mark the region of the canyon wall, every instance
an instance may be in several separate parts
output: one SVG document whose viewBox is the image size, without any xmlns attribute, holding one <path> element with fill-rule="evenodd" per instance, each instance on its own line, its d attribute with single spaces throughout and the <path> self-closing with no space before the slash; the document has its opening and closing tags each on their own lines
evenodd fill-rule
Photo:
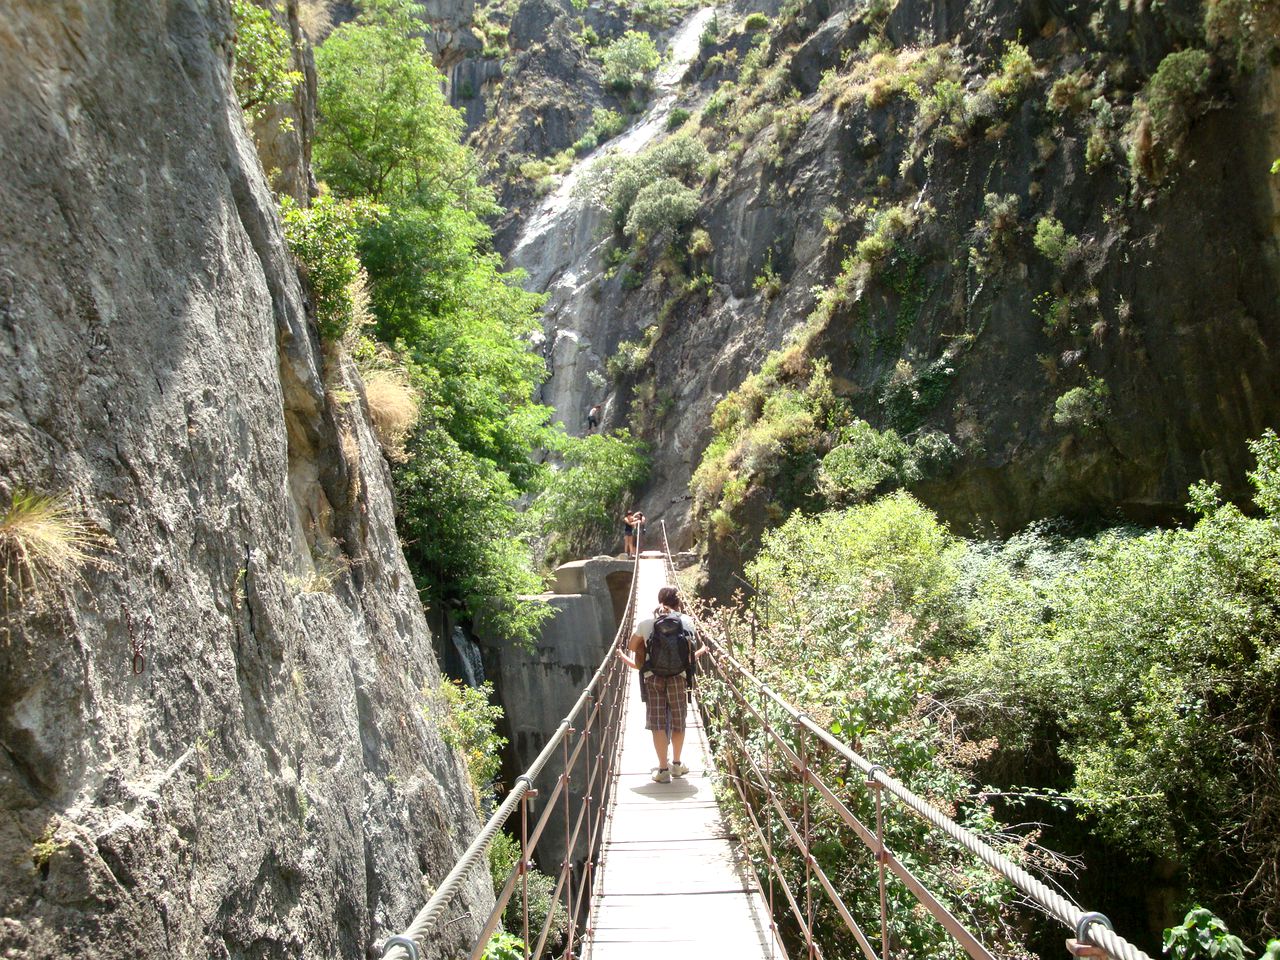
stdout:
<svg viewBox="0 0 1280 960">
<path fill-rule="evenodd" d="M 98 532 L 95 559 L 74 576 L 13 585 L 20 559 L 8 548 L 0 685 L 0 954 L 27 957 L 365 957 L 376 939 L 405 925 L 477 829 L 473 793 L 460 757 L 440 739 L 439 674 L 423 613 L 395 533 L 388 467 L 368 425 L 360 379 L 339 348 L 320 346 L 256 151 L 229 88 L 231 25 L 226 4 L 197 0 L 19 0 L 0 21 L 0 170 L 0 509 L 27 492 L 58 495 Z M 493 900 L 487 871 L 479 870 L 446 916 L 462 918 L 432 939 L 432 955 L 451 957 L 470 944 Z"/>
</svg>

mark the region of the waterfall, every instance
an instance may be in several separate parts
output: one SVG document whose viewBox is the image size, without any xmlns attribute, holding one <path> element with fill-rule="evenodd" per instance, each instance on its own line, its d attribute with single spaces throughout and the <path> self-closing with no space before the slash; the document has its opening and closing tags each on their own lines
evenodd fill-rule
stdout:
<svg viewBox="0 0 1280 960">
<path fill-rule="evenodd" d="M 509 265 L 527 271 L 526 288 L 549 294 L 543 318 L 550 376 L 543 388 L 543 398 L 568 425 L 580 425 L 591 402 L 601 399 L 592 395 L 589 373 L 603 374 L 605 359 L 592 344 L 604 321 L 590 293 L 603 272 L 602 254 L 610 239 L 603 228 L 605 213 L 576 194 L 576 187 L 593 165 L 610 156 L 634 156 L 652 144 L 666 129 L 667 120 L 678 100 L 680 81 L 698 53 L 701 36 L 716 10 L 707 6 L 690 15 L 675 32 L 668 46 L 669 59 L 656 75 L 652 100 L 639 121 L 624 133 L 597 148 L 569 171 L 554 191 L 545 197 L 522 227 L 509 258 Z"/>
<path fill-rule="evenodd" d="M 478 687 L 485 679 L 481 652 L 478 646 L 468 638 L 461 626 L 454 626 L 451 632 L 451 640 L 458 657 L 462 670 L 462 678 L 469 687 Z"/>
</svg>

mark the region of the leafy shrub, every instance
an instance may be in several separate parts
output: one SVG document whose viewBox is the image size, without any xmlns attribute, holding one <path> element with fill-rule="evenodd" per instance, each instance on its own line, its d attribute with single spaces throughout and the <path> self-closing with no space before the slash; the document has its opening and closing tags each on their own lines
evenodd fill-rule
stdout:
<svg viewBox="0 0 1280 960">
<path fill-rule="evenodd" d="M 1246 960 L 1243 941 L 1230 933 L 1226 925 L 1210 911 L 1196 906 L 1186 914 L 1182 924 L 1166 930 L 1163 939 L 1163 949 L 1174 960 Z"/>
<path fill-rule="evenodd" d="M 614 228 L 630 238 L 640 232 L 653 233 L 643 229 L 646 224 L 675 229 L 690 221 L 697 208 L 697 193 L 685 186 L 696 179 L 708 156 L 705 146 L 693 135 L 681 134 L 667 139 L 633 158 L 610 157 L 593 166 L 578 188 L 592 202 L 610 211 Z M 632 208 L 645 189 L 668 180 L 647 193 L 642 215 L 632 224 Z"/>
<path fill-rule="evenodd" d="M 416 5 L 408 0 L 381 0 L 363 5 L 355 20 L 340 25 L 317 50 L 318 100 L 315 170 L 333 192 L 310 212 L 286 211 L 286 224 L 318 249 L 300 251 L 313 277 L 324 279 L 316 305 L 331 336 L 357 324 L 359 263 L 352 257 L 351 233 L 367 274 L 373 322 L 367 332 L 385 346 L 395 345 L 407 378 L 420 395 L 422 413 L 405 444 L 405 459 L 394 466 L 398 528 L 416 585 L 435 616 L 480 621 L 492 640 L 531 641 L 548 612 L 545 605 L 526 599 L 543 587 L 515 503 L 536 486 L 544 468 L 533 452 L 549 446 L 548 409 L 535 402 L 535 391 L 547 372 L 541 356 L 529 350 L 529 336 L 540 327 L 541 297 L 523 291 L 518 274 L 504 273 L 483 217 L 494 211 L 492 195 L 475 180 L 481 167 L 460 140 L 463 120 L 442 96 L 442 78 L 425 46 Z M 386 211 L 353 226 L 342 204 L 369 205 L 371 198 L 386 204 Z"/>
<path fill-rule="evenodd" d="M 592 110 L 592 122 L 590 131 L 596 138 L 598 142 L 604 142 L 618 135 L 627 125 L 627 119 L 617 111 L 597 107 Z"/>
<path fill-rule="evenodd" d="M 480 625 L 486 637 L 529 643 L 549 613 L 547 605 L 526 598 L 541 591 L 542 582 L 533 569 L 530 550 L 519 534 L 520 526 L 513 504 L 520 492 L 513 477 L 519 477 L 519 464 L 502 462 L 513 453 L 500 447 L 488 456 L 464 448 L 448 431 L 438 428 L 418 431 L 408 442 L 408 458 L 395 472 L 401 536 L 408 560 L 422 589 Z M 451 410 L 429 396 L 427 406 L 435 416 L 470 417 L 472 430 L 488 426 L 495 434 L 490 443 L 506 444 L 513 441 L 508 425 L 468 410 L 464 402 Z M 461 426 L 454 427 L 461 437 L 474 445 Z M 527 448 L 520 444 L 515 449 L 527 457 Z M 527 406 L 518 414 L 528 418 L 531 411 Z"/>
<path fill-rule="evenodd" d="M 969 743 L 964 753 L 953 748 L 948 708 L 930 692 L 939 677 L 939 663 L 932 658 L 941 625 L 959 622 L 954 596 L 961 547 L 923 506 L 906 494 L 895 494 L 868 505 L 811 516 L 798 514 L 765 535 L 761 552 L 747 568 L 747 577 L 760 585 L 763 636 L 754 646 L 754 668 L 760 677 L 832 732 L 931 800 L 951 809 L 971 827 L 1011 839 L 967 779 L 985 750 Z M 962 890 L 967 915 L 1000 942 L 994 952 L 1017 956 L 1019 935 L 1000 917 L 1014 893 L 977 862 L 938 842 L 917 818 L 888 815 L 884 821 L 890 848 L 912 851 L 912 869 L 922 871 L 921 881 L 935 892 Z M 813 821 L 815 856 L 835 882 L 856 921 L 875 929 L 879 914 L 874 859 L 837 819 L 820 817 Z M 956 956 L 946 934 L 918 910 L 905 890 L 891 891 L 890 936 L 902 956 Z M 819 775 L 864 823 L 875 818 L 871 793 L 841 771 L 842 760 L 810 755 Z M 833 914 L 830 923 L 816 923 L 824 955 L 849 956 L 858 948 Z M 799 810 L 801 792 L 791 778 L 776 775 L 770 784 L 784 808 Z M 804 861 L 782 857 L 781 868 L 803 885 Z"/>
<path fill-rule="evenodd" d="M 737 84 L 732 81 L 728 81 L 719 85 L 704 104 L 702 114 L 705 119 L 712 119 L 721 116 L 728 112 L 736 97 Z"/>
<path fill-rule="evenodd" d="M 904 362 L 886 380 L 878 400 L 885 410 L 888 421 L 900 430 L 908 433 L 918 427 L 928 412 L 940 402 L 955 373 L 951 353 L 945 353 L 918 372 L 909 364 Z"/>
<path fill-rule="evenodd" d="M 291 100 L 297 85 L 303 81 L 303 74 L 294 68 L 292 41 L 287 30 L 275 20 L 271 9 L 257 5 L 250 0 L 232 0 L 231 9 L 235 32 L 234 46 L 235 58 L 233 82 L 241 107 L 249 123 L 258 120 L 270 105 Z"/>
<path fill-rule="evenodd" d="M 656 45 L 647 34 L 634 30 L 628 30 L 604 48 L 601 55 L 604 71 L 603 78 L 605 83 L 613 89 L 621 91 L 631 90 L 642 82 L 646 75 L 658 67 L 660 58 Z"/>
<path fill-rule="evenodd" d="M 705 50 L 716 45 L 719 35 L 719 25 L 718 16 L 714 14 L 699 37 L 699 45 L 701 50 Z"/>
<path fill-rule="evenodd" d="M 1073 800 L 1110 844 L 1139 856 L 1170 856 L 1190 872 L 1189 882 L 1199 897 L 1214 896 L 1213 906 L 1230 909 L 1239 933 L 1256 936 L 1280 921 L 1279 841 L 1269 825 L 1280 791 L 1273 774 L 1278 749 L 1266 726 L 1280 672 L 1280 630 L 1273 574 L 1280 551 L 1276 514 L 1262 504 L 1274 504 L 1280 487 L 1280 441 L 1270 431 L 1250 446 L 1259 463 L 1251 478 L 1261 515 L 1249 519 L 1235 506 L 1221 504 L 1210 484 L 1191 488 L 1191 506 L 1201 517 L 1191 529 L 1107 532 L 1086 544 L 1082 559 L 1017 604 L 1024 612 L 1016 620 L 987 607 L 978 619 L 1000 626 L 974 661 L 981 664 L 980 695 L 1003 718 L 995 733 L 1021 740 L 1053 728 L 1073 774 Z M 1259 878 L 1246 892 L 1238 887 L 1241 874 Z M 1068 702 L 1071 690 L 1090 689 L 1091 696 Z M 985 587 L 975 595 L 991 598 L 1003 592 Z"/>
<path fill-rule="evenodd" d="M 1047 105 L 1053 112 L 1078 114 L 1084 111 L 1090 103 L 1091 78 L 1082 71 L 1075 71 L 1057 79 L 1051 86 L 1048 94 Z"/>
<path fill-rule="evenodd" d="M 631 437 L 625 429 L 610 435 L 592 434 L 581 438 L 565 437 L 559 439 L 556 447 L 562 466 L 551 473 L 532 508 L 545 536 L 554 539 L 553 553 L 566 558 L 588 555 L 606 546 L 615 530 L 616 519 L 630 494 L 648 477 L 648 461 L 643 443 Z"/>
<path fill-rule="evenodd" d="M 666 128 L 669 131 L 673 131 L 684 125 L 691 115 L 690 111 L 684 108 L 674 108 L 667 117 Z"/>
<path fill-rule="evenodd" d="M 893 247 L 895 240 L 908 232 L 916 223 L 916 212 L 904 204 L 887 207 L 875 212 L 868 221 L 867 233 L 856 245 L 855 252 L 859 259 L 870 266 L 874 266 L 884 259 Z"/>
<path fill-rule="evenodd" d="M 1088 387 L 1073 387 L 1057 398 L 1053 416 L 1054 423 L 1060 426 L 1086 429 L 1090 429 L 1099 425 L 1107 413 L 1107 388 L 1102 381 L 1094 380 Z"/>
<path fill-rule="evenodd" d="M 918 791 L 955 808 L 1010 841 L 973 778 L 973 762 L 998 751 L 982 770 L 1043 769 L 1045 743 L 1056 744 L 1070 786 L 1048 799 L 1079 812 L 1107 864 L 1165 856 L 1187 871 L 1189 888 L 1231 911 L 1239 934 L 1258 937 L 1280 920 L 1280 841 L 1271 827 L 1280 798 L 1273 724 L 1274 692 L 1280 680 L 1280 612 L 1273 575 L 1280 556 L 1280 438 L 1269 432 L 1253 445 L 1256 517 L 1219 501 L 1213 486 L 1194 486 L 1189 499 L 1200 519 L 1191 528 L 1142 531 L 1124 527 L 1073 541 L 1046 523 L 1000 543 L 958 542 L 918 503 L 901 493 L 852 509 L 794 517 L 765 535 L 762 550 L 748 570 L 770 602 L 755 606 L 768 620 L 766 638 L 754 648 L 755 670 L 795 703 Z M 1194 911 L 1165 940 L 1174 957 L 1243 956 L 1233 937 L 1210 913 Z M 817 847 L 841 863 L 839 875 L 856 887 L 862 864 L 829 835 Z M 902 942 L 923 936 L 903 910 Z M 974 900 L 989 906 L 1011 895 L 999 887 Z M 1058 838 L 1050 824 L 1039 840 L 1043 857 Z M 852 893 L 851 909 L 877 911 Z M 1242 892 L 1239 876 L 1258 878 Z M 936 955 L 927 946 L 912 955 Z"/>
<path fill-rule="evenodd" d="M 670 177 L 662 177 L 644 186 L 636 196 L 630 208 L 623 233 L 630 238 L 652 238 L 670 234 L 692 221 L 699 207 L 698 193 Z"/>
<path fill-rule="evenodd" d="M 948 434 L 934 430 L 925 430 L 917 434 L 911 442 L 911 448 L 904 469 L 905 478 L 909 482 L 942 474 L 959 457 L 959 449 Z"/>
<path fill-rule="evenodd" d="M 1048 336 L 1056 336 L 1068 333 L 1071 329 L 1073 314 L 1072 302 L 1069 296 L 1054 297 L 1052 293 L 1044 293 L 1034 297 L 1035 310 L 1043 321 L 1043 331 Z"/>
<path fill-rule="evenodd" d="M 894 430 L 878 431 L 862 420 L 857 420 L 841 431 L 841 442 L 823 457 L 818 477 L 818 488 L 829 504 L 841 505 L 862 499 L 886 480 L 901 477 L 909 452 L 909 447 Z"/>
<path fill-rule="evenodd" d="M 711 418 L 715 434 L 691 480 L 695 512 L 706 519 L 717 509 L 730 513 L 752 484 L 769 484 L 777 508 L 783 511 L 813 498 L 820 452 L 830 445 L 825 433 L 837 404 L 831 388 L 828 364 L 808 361 L 801 341 L 770 354 L 761 368 L 718 403 Z"/>
<path fill-rule="evenodd" d="M 385 0 L 365 7 L 356 20 L 338 26 L 316 50 L 318 124 L 314 144 L 315 173 L 337 193 L 347 198 L 366 198 L 378 203 L 444 208 L 455 205 L 482 217 L 497 210 L 490 190 L 478 183 L 479 166 L 462 142 L 463 122 L 460 112 L 451 107 L 445 95 L 445 80 L 426 48 L 413 4 L 403 0 Z"/>
<path fill-rule="evenodd" d="M 526 953 L 526 943 L 518 937 L 504 932 L 496 932 L 488 943 L 482 956 L 482 960 L 524 960 Z"/>
<path fill-rule="evenodd" d="M 691 231 L 688 249 L 690 255 L 696 258 L 702 258 L 710 255 L 714 250 L 714 244 L 708 231 L 697 226 Z"/>
<path fill-rule="evenodd" d="M 619 380 L 626 376 L 637 374 L 648 360 L 651 348 L 647 342 L 637 341 L 622 341 L 618 345 L 613 354 L 606 362 L 607 371 L 614 380 Z"/>
<path fill-rule="evenodd" d="M 321 194 L 308 209 L 300 207 L 287 195 L 281 198 L 281 213 L 286 241 L 306 280 L 312 296 L 312 308 L 321 336 L 328 340 L 339 340 L 353 327 L 357 316 L 357 294 L 361 281 L 361 266 L 357 251 L 362 229 L 377 219 L 382 209 L 364 201 L 340 200 L 329 194 Z"/>
<path fill-rule="evenodd" d="M 748 32 L 755 32 L 767 30 L 770 25 L 769 17 L 765 14 L 760 12 L 755 12 L 748 15 L 743 22 L 743 29 Z"/>
<path fill-rule="evenodd" d="M 1131 131 L 1130 161 L 1134 172 L 1155 180 L 1161 179 L 1168 164 L 1176 154 L 1201 98 L 1207 93 L 1211 71 L 1210 57 L 1205 51 L 1194 48 L 1167 54 L 1135 102 L 1134 121 Z"/>
<path fill-rule="evenodd" d="M 501 767 L 501 749 L 508 741 L 496 733 L 496 725 L 504 716 L 502 708 L 490 702 L 493 695 L 493 685 L 487 682 L 477 687 L 471 687 L 460 681 L 443 680 L 438 689 L 444 709 L 440 732 L 445 742 L 460 752 L 465 760 L 477 801 L 492 794 L 495 778 Z"/>
<path fill-rule="evenodd" d="M 1034 237 L 1034 244 L 1039 252 L 1061 269 L 1065 269 L 1079 250 L 1079 240 L 1065 230 L 1063 224 L 1054 217 L 1047 216 L 1039 219 Z"/>
<path fill-rule="evenodd" d="M 1142 95 L 1160 133 L 1167 134 L 1184 124 L 1195 100 L 1206 93 L 1211 71 L 1209 55 L 1203 50 L 1189 49 L 1168 54 L 1161 62 Z"/>
<path fill-rule="evenodd" d="M 1034 80 L 1035 65 L 1027 48 L 1017 41 L 1012 41 L 1007 44 L 1001 59 L 999 71 L 984 82 L 983 91 L 996 100 L 1003 104 L 1011 103 L 1023 93 Z"/>
</svg>

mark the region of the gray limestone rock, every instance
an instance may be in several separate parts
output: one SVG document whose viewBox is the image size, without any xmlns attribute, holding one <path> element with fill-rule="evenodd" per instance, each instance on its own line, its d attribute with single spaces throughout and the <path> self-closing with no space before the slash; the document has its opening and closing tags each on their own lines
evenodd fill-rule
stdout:
<svg viewBox="0 0 1280 960">
<path fill-rule="evenodd" d="M 439 678 L 424 617 L 396 538 L 387 469 L 368 425 L 358 377 L 337 351 L 319 348 L 262 170 L 228 90 L 230 24 L 225 5 L 193 0 L 24 0 L 0 17 L 0 157 L 6 181 L 0 205 L 0 503 L 20 489 L 62 493 L 113 541 L 78 582 L 49 581 L 6 607 L 0 674 L 0 955 L 18 957 L 364 957 L 375 939 L 405 925 L 478 827 L 472 794 L 460 759 L 437 734 Z M 481 869 L 447 913 L 464 919 L 433 940 L 433 956 L 457 955 L 493 903 L 488 877 Z"/>
</svg>

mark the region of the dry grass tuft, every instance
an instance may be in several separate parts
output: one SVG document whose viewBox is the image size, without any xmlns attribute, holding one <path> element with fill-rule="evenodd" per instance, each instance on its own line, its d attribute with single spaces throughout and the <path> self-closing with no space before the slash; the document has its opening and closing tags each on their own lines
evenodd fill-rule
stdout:
<svg viewBox="0 0 1280 960">
<path fill-rule="evenodd" d="M 420 407 L 418 395 L 402 372 L 391 370 L 374 370 L 364 375 L 366 394 L 373 426 L 380 442 L 388 458 L 397 461 L 405 458 L 405 443 L 418 416 Z"/>
<path fill-rule="evenodd" d="M 97 560 L 97 553 L 107 542 L 107 538 L 61 495 L 42 495 L 20 489 L 14 491 L 9 507 L 0 519 L 0 591 L 6 599 L 30 593 L 38 598 L 47 581 L 77 579 L 82 567 Z"/>
</svg>

